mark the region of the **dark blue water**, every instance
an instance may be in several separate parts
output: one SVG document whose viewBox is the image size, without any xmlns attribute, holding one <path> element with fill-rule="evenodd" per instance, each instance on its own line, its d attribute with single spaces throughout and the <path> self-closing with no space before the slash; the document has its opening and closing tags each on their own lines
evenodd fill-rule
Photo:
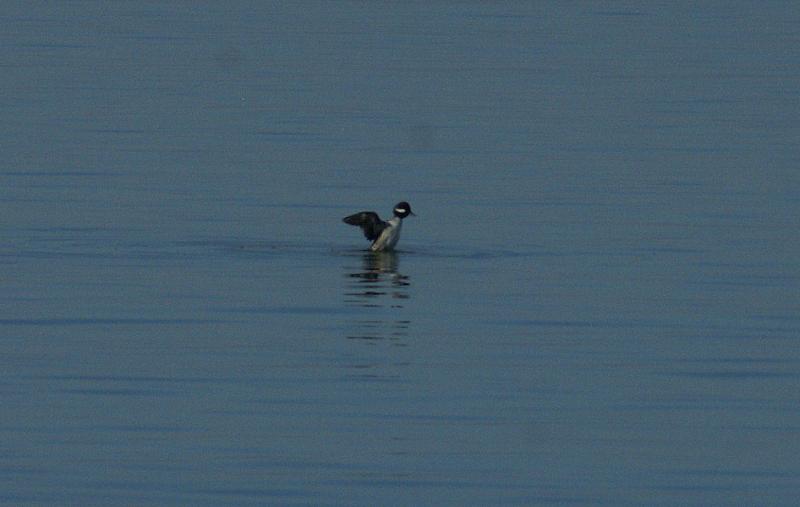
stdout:
<svg viewBox="0 0 800 507">
<path fill-rule="evenodd" d="M 314 2 L 75 2 L 7 2 L 0 12 L 0 404 L 0 504 L 9 506 L 366 505 L 794 505 L 800 495 L 800 239 L 800 53 L 800 10 L 791 2 L 744 3 Z M 407 219 L 397 253 L 372 255 L 359 231 L 340 223 L 341 216 L 367 208 L 386 215 L 397 201 L 409 200 L 418 216 Z"/>
</svg>

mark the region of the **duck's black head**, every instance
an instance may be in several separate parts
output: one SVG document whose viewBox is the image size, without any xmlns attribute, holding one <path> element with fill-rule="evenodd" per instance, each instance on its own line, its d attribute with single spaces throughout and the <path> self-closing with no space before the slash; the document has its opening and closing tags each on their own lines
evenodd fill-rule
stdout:
<svg viewBox="0 0 800 507">
<path fill-rule="evenodd" d="M 402 219 L 410 215 L 415 215 L 411 210 L 410 204 L 404 201 L 396 204 L 393 211 L 394 215 Z"/>
</svg>

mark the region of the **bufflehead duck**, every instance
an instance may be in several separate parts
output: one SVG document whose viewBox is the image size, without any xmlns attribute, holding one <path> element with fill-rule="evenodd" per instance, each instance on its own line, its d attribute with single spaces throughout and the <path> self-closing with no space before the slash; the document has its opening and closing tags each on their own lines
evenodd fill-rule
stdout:
<svg viewBox="0 0 800 507">
<path fill-rule="evenodd" d="M 399 240 L 403 219 L 410 215 L 416 215 L 412 212 L 409 204 L 403 201 L 395 205 L 393 212 L 394 216 L 390 220 L 386 221 L 381 220 L 376 212 L 366 211 L 353 214 L 342 219 L 347 224 L 361 227 L 365 237 L 372 242 L 370 249 L 372 251 L 388 251 L 393 249 Z"/>
</svg>

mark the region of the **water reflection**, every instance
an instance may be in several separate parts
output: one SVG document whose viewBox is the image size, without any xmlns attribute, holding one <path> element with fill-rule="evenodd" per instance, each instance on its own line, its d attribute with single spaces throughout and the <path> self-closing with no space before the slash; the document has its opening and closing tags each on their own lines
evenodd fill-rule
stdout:
<svg viewBox="0 0 800 507">
<path fill-rule="evenodd" d="M 350 323 L 347 338 L 365 340 L 391 340 L 399 342 L 407 335 L 410 321 L 403 317 L 403 309 L 409 297 L 410 278 L 398 272 L 399 258 L 395 252 L 365 252 L 361 257 L 360 269 L 346 273 L 345 305 L 353 307 L 360 307 L 366 310 Z"/>
</svg>

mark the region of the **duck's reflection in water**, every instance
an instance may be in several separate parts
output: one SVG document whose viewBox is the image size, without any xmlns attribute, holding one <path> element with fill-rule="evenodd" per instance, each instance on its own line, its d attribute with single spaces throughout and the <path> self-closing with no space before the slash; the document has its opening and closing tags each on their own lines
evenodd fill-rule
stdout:
<svg viewBox="0 0 800 507">
<path fill-rule="evenodd" d="M 361 258 L 361 267 L 358 271 L 346 273 L 347 283 L 345 294 L 346 305 L 365 309 L 360 318 L 352 320 L 347 338 L 351 339 L 370 340 L 393 340 L 398 345 L 402 345 L 403 338 L 407 336 L 410 321 L 402 318 L 403 309 L 409 297 L 410 278 L 398 272 L 398 255 L 393 252 L 366 252 Z"/>
</svg>

